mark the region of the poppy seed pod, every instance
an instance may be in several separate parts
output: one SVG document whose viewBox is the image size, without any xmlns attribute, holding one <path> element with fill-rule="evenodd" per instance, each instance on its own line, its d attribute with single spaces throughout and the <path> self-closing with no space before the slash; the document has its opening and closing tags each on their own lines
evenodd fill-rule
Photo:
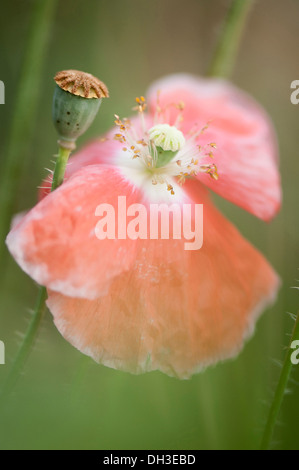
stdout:
<svg viewBox="0 0 299 470">
<path fill-rule="evenodd" d="M 54 78 L 56 85 L 54 93 L 52 111 L 53 121 L 59 136 L 59 144 L 63 147 L 70 149 L 74 149 L 77 138 L 83 134 L 91 125 L 97 113 L 103 98 L 109 96 L 108 90 L 105 84 L 91 74 L 86 73 L 75 70 L 65 70 L 57 73 Z"/>
</svg>

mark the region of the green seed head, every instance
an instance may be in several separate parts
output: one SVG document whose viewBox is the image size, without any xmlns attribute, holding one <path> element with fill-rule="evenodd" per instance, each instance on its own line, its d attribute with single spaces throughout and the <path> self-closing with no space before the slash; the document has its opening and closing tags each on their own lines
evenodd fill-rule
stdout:
<svg viewBox="0 0 299 470">
<path fill-rule="evenodd" d="M 89 128 L 95 117 L 101 104 L 102 98 L 108 97 L 109 93 L 105 84 L 91 74 L 86 73 L 74 70 L 65 70 L 67 71 L 58 72 L 54 78 L 56 85 L 54 92 L 52 114 L 54 124 L 59 135 L 59 144 L 63 147 L 70 149 L 74 149 L 76 140 L 80 136 Z"/>
</svg>

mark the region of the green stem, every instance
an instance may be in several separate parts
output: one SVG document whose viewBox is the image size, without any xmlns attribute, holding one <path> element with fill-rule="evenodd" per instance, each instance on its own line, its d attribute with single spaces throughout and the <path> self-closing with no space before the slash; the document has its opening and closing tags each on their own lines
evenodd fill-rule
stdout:
<svg viewBox="0 0 299 470">
<path fill-rule="evenodd" d="M 0 404 L 3 403 L 3 398 L 9 394 L 23 369 L 25 363 L 31 350 L 38 332 L 43 316 L 45 309 L 45 303 L 47 296 L 47 290 L 45 286 L 40 286 L 37 300 L 30 324 L 14 361 L 12 365 L 6 381 L 3 386 L 0 393 Z M 52 192 L 63 183 L 65 171 L 68 159 L 70 155 L 71 151 L 60 146 L 59 149 L 55 166 L 51 188 Z"/>
<path fill-rule="evenodd" d="M 11 217 L 13 211 L 20 177 L 23 171 L 25 159 L 24 155 L 31 140 L 38 104 L 42 68 L 47 56 L 46 54 L 52 22 L 54 16 L 57 0 L 35 0 L 32 19 L 22 68 L 19 81 L 16 100 L 10 129 L 6 149 L 4 153 L 6 157 L 1 171 L 0 190 L 0 257 L 3 258 L 4 252 L 4 241 L 9 229 Z"/>
<path fill-rule="evenodd" d="M 45 303 L 47 292 L 45 287 L 41 286 L 39 290 L 37 301 L 32 318 L 30 322 L 29 326 L 20 348 L 11 368 L 7 378 L 1 390 L 0 397 L 0 407 L 3 403 L 3 399 L 9 394 L 17 380 L 23 368 L 25 362 L 29 354 L 34 341 L 42 319 L 45 308 Z"/>
<path fill-rule="evenodd" d="M 292 368 L 291 356 L 293 352 L 291 346 L 292 342 L 299 339 L 299 312 L 298 312 L 294 328 L 292 334 L 290 342 L 286 355 L 277 387 L 275 393 L 273 401 L 270 409 L 267 422 L 265 427 L 261 445 L 261 450 L 268 450 L 270 446 L 275 426 L 277 419 L 282 403 L 289 379 Z"/>
<path fill-rule="evenodd" d="M 63 147 L 59 146 L 59 151 L 58 153 L 54 171 L 52 184 L 51 187 L 51 191 L 53 191 L 59 186 L 63 183 L 66 167 L 71 152 L 72 151 Z"/>
<path fill-rule="evenodd" d="M 232 0 L 232 3 L 223 26 L 217 46 L 212 60 L 208 69 L 207 76 L 226 77 L 230 75 L 235 61 L 241 37 L 249 11 L 255 0 Z"/>
</svg>

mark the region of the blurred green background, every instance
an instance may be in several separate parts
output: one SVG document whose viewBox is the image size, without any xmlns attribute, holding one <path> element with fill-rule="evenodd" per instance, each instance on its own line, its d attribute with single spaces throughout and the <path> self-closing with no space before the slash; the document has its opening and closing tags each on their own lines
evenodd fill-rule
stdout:
<svg viewBox="0 0 299 470">
<path fill-rule="evenodd" d="M 293 324 L 286 312 L 298 312 L 299 300 L 298 291 L 290 287 L 298 284 L 298 262 L 299 221 L 298 198 L 299 164 L 298 151 L 299 107 L 290 103 L 290 82 L 298 78 L 299 2 L 295 0 L 258 0 L 255 4 L 244 35 L 232 79 L 235 84 L 252 94 L 267 110 L 273 119 L 279 138 L 284 199 L 282 211 L 274 221 L 267 225 L 227 202 L 215 197 L 217 205 L 251 242 L 263 252 L 281 276 L 283 284 L 277 303 L 261 317 L 254 336 L 237 359 L 214 367 L 188 381 L 173 379 L 156 372 L 141 376 L 134 376 L 103 367 L 84 357 L 62 338 L 53 325 L 51 315 L 47 312 L 39 338 L 13 393 L 5 405 L 0 420 L 0 449 L 253 449 L 258 447 L 272 395 L 280 370 L 276 362 L 282 360 Z M 41 91 L 38 97 L 38 114 L 31 124 L 33 135 L 30 146 L 18 155 L 24 162 L 21 180 L 16 192 L 16 213 L 35 204 L 37 188 L 56 150 L 56 136 L 51 120 L 51 103 L 54 84 L 53 76 L 59 69 L 75 68 L 90 72 L 102 79 L 109 87 L 111 98 L 104 102 L 93 126 L 79 142 L 79 147 L 91 137 L 99 135 L 111 126 L 114 113 L 129 115 L 135 96 L 142 95 L 153 80 L 167 74 L 177 72 L 205 73 L 217 40 L 217 35 L 230 2 L 218 0 L 63 0 L 58 3 L 42 70 Z M 0 54 L 0 78 L 6 85 L 6 103 L 0 107 L 0 156 L 2 165 L 5 158 L 8 132 L 14 109 L 16 94 L 34 3 L 29 0 L 2 0 L 0 22 L 1 45 Z M 1 284 L 0 338 L 6 345 L 6 365 L 0 365 L 0 382 L 4 379 L 20 340 L 17 332 L 24 332 L 29 319 L 28 306 L 33 308 L 38 288 L 9 257 L 3 265 L 4 280 Z M 290 393 L 285 397 L 272 447 L 282 449 L 299 449 L 299 386 L 290 383 Z M 293 379 L 299 381 L 299 366 L 293 368 Z"/>
</svg>

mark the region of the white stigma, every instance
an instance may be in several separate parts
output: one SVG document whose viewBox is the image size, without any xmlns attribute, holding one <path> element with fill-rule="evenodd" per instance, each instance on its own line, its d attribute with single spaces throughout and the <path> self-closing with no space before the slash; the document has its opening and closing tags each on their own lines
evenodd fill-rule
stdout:
<svg viewBox="0 0 299 470">
<path fill-rule="evenodd" d="M 176 152 L 182 148 L 185 144 L 185 138 L 182 132 L 175 127 L 167 124 L 159 124 L 154 126 L 148 131 L 150 140 L 157 146 L 162 148 L 165 151 L 169 151 Z"/>
</svg>

